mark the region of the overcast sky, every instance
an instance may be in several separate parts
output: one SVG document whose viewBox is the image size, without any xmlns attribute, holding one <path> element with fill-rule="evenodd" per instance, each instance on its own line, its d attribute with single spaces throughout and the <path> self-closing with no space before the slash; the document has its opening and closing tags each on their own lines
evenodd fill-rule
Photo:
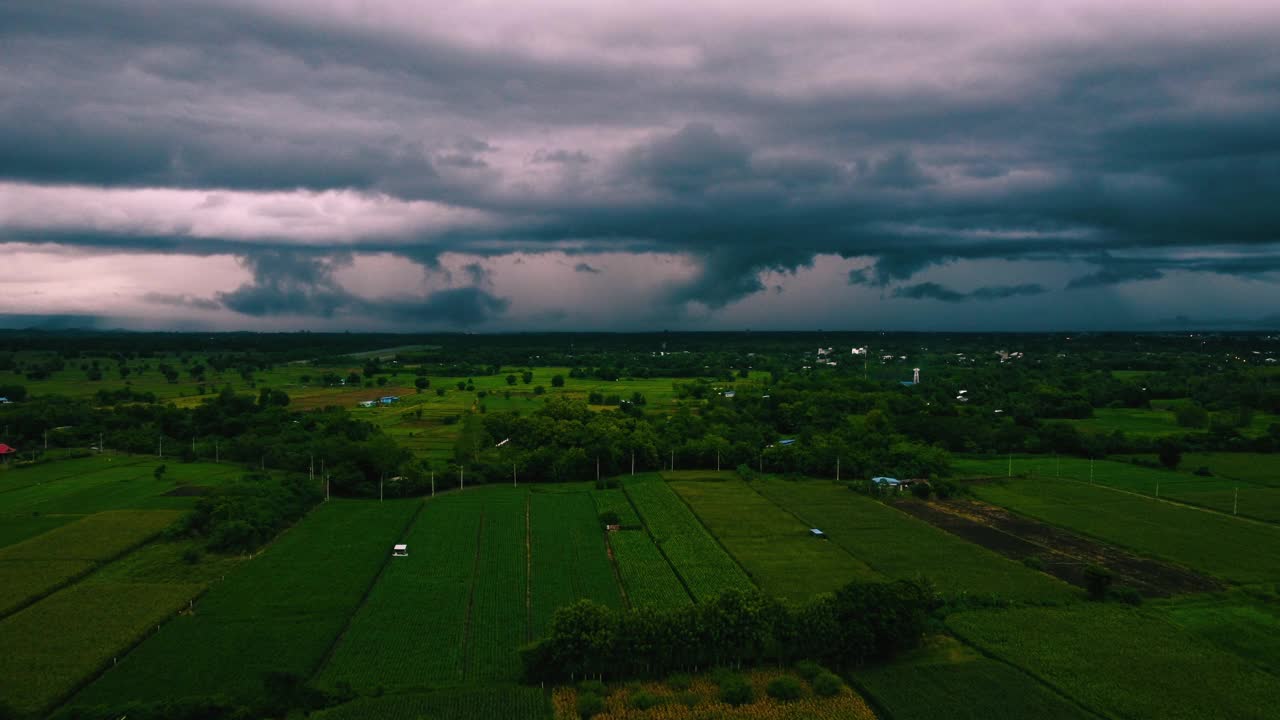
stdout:
<svg viewBox="0 0 1280 720">
<path fill-rule="evenodd" d="M 133 328 L 422 330 L 627 329 L 1145 329 L 1196 326 L 1278 327 L 1280 314 L 1280 2 L 1268 1 L 934 2 L 607 0 L 517 2 L 62 0 L 0 3 L 0 326 L 64 323 Z"/>
</svg>

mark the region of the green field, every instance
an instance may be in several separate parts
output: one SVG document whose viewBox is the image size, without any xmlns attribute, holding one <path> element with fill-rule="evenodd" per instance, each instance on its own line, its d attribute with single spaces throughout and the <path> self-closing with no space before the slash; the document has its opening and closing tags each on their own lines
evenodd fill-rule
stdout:
<svg viewBox="0 0 1280 720">
<path fill-rule="evenodd" d="M 612 607 L 620 606 L 622 601 L 620 589 L 608 556 L 603 532 L 597 520 L 596 506 L 590 493 L 585 491 L 574 493 L 552 493 L 534 492 L 530 494 L 531 556 L 531 636 L 536 639 L 544 634 L 556 609 L 570 604 L 580 598 L 588 598 Z"/>
<path fill-rule="evenodd" d="M 595 503 L 597 513 L 613 512 L 618 515 L 621 527 L 626 528 L 637 528 L 641 526 L 640 520 L 624 491 L 620 489 L 591 490 L 591 496 Z"/>
<path fill-rule="evenodd" d="M 865 667 L 854 671 L 852 677 L 859 688 L 894 718 L 914 720 L 1081 720 L 1097 717 L 1031 677 L 1006 663 L 991 659 L 948 636 L 939 635 L 929 638 L 924 647 L 896 660 L 891 664 Z"/>
<path fill-rule="evenodd" d="M 776 596 L 802 600 L 818 593 L 832 591 L 852 581 L 873 581 L 881 578 L 877 573 L 833 542 L 812 538 L 808 526 L 752 489 L 750 485 L 740 480 L 717 482 L 687 480 L 669 483 L 747 571 L 760 588 Z"/>
<path fill-rule="evenodd" d="M 753 587 L 751 580 L 737 563 L 730 557 L 666 483 L 657 477 L 634 476 L 624 480 L 623 486 L 649 532 L 694 598 L 700 601 L 709 599 L 729 588 L 747 589 Z"/>
<path fill-rule="evenodd" d="M 308 677 L 315 671 L 388 558 L 390 548 L 419 506 L 419 501 L 360 502 L 335 500 L 321 506 L 285 533 L 262 554 L 237 568 L 208 592 L 195 607 L 195 612 L 170 621 L 75 699 L 76 704 L 91 705 L 205 696 L 254 697 L 262 694 L 264 677 L 270 671 L 289 671 Z"/>
<path fill-rule="evenodd" d="M 1128 435 L 1142 437 L 1153 437 L 1203 431 L 1198 428 L 1190 428 L 1179 426 L 1175 414 L 1172 410 L 1155 407 L 1151 410 L 1128 408 L 1094 408 L 1092 418 L 1069 421 L 1079 430 L 1091 433 L 1109 433 L 1120 431 Z M 1264 435 L 1271 424 L 1277 422 L 1280 418 L 1264 413 L 1255 413 L 1248 426 L 1240 428 L 1243 435 L 1250 436 Z"/>
<path fill-rule="evenodd" d="M 5 615 L 96 567 L 100 563 L 121 554 L 153 537 L 176 520 L 179 514 L 171 511 L 111 511 L 94 514 L 18 543 L 0 549 L 0 616 Z"/>
<path fill-rule="evenodd" d="M 111 665 L 112 660 L 186 604 L 200 589 L 200 585 L 86 582 L 58 592 L 0 622 L 0 682 L 0 696 L 21 712 L 44 711 L 69 694 L 94 673 Z"/>
<path fill-rule="evenodd" d="M 691 601 L 690 596 L 673 569 L 654 544 L 648 533 L 642 530 L 624 530 L 610 534 L 609 540 L 630 605 L 634 607 L 670 608 L 688 605 Z"/>
<path fill-rule="evenodd" d="M 1078 593 L 1068 585 L 933 527 L 885 504 L 826 480 L 790 481 L 767 479 L 752 482 L 752 487 L 781 507 L 793 513 L 806 523 L 823 530 L 832 541 L 885 577 L 897 579 L 927 578 L 945 593 L 993 594 L 1006 599 L 1046 601 L 1065 601 L 1078 597 Z"/>
<path fill-rule="evenodd" d="M 1280 488 L 1280 454 L 1246 453 L 1184 453 L 1178 470 L 1185 472 L 1193 472 L 1200 467 L 1207 467 L 1216 476 L 1230 480 L 1235 480 L 1265 487 Z"/>
<path fill-rule="evenodd" d="M 1179 627 L 1222 649 L 1233 653 L 1274 674 L 1280 674 L 1280 598 L 1273 594 L 1262 598 L 1239 592 L 1189 598 L 1179 602 L 1164 602 L 1151 606 L 1155 612 Z"/>
<path fill-rule="evenodd" d="M 1244 720 L 1271 718 L 1280 704 L 1280 681 L 1235 655 L 1198 642 L 1194 636 L 1168 623 L 1127 607 L 1081 604 L 1064 608 L 1034 608 L 964 613 L 948 617 L 948 625 L 966 640 L 999 657 L 1019 666 L 1087 706 L 1118 717 L 1169 720 L 1218 717 Z"/>
<path fill-rule="evenodd" d="M 1013 478 L 1005 481 L 973 484 L 971 489 L 981 499 L 1045 521 L 1229 580 L 1244 583 L 1280 581 L 1280 529 L 1274 526 L 1078 481 L 1066 480 Z"/>
<path fill-rule="evenodd" d="M 467 622 L 468 635 L 464 655 L 464 678 L 471 683 L 518 680 L 520 667 L 516 649 L 531 639 L 529 628 L 528 527 L 526 513 L 529 492 L 505 487 L 487 487 L 473 493 L 485 495 L 471 606 Z"/>
<path fill-rule="evenodd" d="M 1011 459 L 957 460 L 954 468 L 959 475 L 1008 477 L 1010 464 L 1015 477 L 1023 476 L 1029 479 L 1069 479 L 1203 507 L 1229 514 L 1237 514 L 1269 522 L 1280 523 L 1280 487 L 1221 475 L 1205 477 L 1186 472 L 1148 467 L 1127 462 L 1082 459 L 1070 457 L 1054 458 L 1050 456 L 1018 456 Z M 1222 460 L 1225 453 L 1210 454 L 1221 464 L 1225 463 L 1239 473 L 1264 479 L 1267 467 L 1275 467 L 1277 456 L 1255 455 L 1255 462 Z"/>
</svg>

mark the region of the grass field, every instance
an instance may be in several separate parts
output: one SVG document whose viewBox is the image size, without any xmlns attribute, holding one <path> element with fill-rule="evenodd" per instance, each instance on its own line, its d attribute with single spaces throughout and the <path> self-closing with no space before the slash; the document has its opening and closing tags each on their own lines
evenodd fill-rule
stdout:
<svg viewBox="0 0 1280 720">
<path fill-rule="evenodd" d="M 853 678 L 857 685 L 893 718 L 915 720 L 1082 720 L 1098 717 L 1077 705 L 1028 675 L 1005 663 L 987 657 L 949 636 L 931 636 L 923 647 L 887 665 L 875 665 L 854 670 Z"/>
<path fill-rule="evenodd" d="M 505 720 L 545 720 L 549 713 L 548 701 L 543 691 L 537 688 L 511 687 L 490 687 L 482 689 L 462 688 L 423 693 L 392 694 L 358 700 L 312 715 L 313 720 L 366 720 L 373 717 L 382 720 L 472 720 L 478 718 L 501 718 Z"/>
<path fill-rule="evenodd" d="M 481 488 L 484 495 L 484 510 L 470 610 L 467 622 L 468 635 L 464 656 L 464 677 L 469 682 L 516 681 L 521 667 L 515 649 L 529 641 L 527 523 L 528 491 L 504 487 Z"/>
<path fill-rule="evenodd" d="M 1184 453 L 1178 469 L 1185 472 L 1192 472 L 1201 467 L 1207 467 L 1216 476 L 1227 479 L 1240 481 L 1264 487 L 1280 488 L 1280 454 L 1244 453 L 1234 453 L 1217 452 L 1213 453 Z"/>
<path fill-rule="evenodd" d="M 58 592 L 0 622 L 0 696 L 20 711 L 34 713 L 47 710 L 58 701 L 71 693 L 82 683 L 183 606 L 201 589 L 199 585 L 140 583 L 84 582 Z"/>
<path fill-rule="evenodd" d="M 1280 581 L 1280 528 L 1273 526 L 1077 481 L 1045 479 L 1015 479 L 1006 481 L 974 484 L 971 489 L 981 499 L 1045 521 L 1229 580 L 1244 583 Z"/>
<path fill-rule="evenodd" d="M 1010 464 L 1015 477 L 1056 479 L 1065 478 L 1209 508 L 1226 514 L 1235 514 L 1280 524 L 1280 487 L 1221 475 L 1205 477 L 1186 472 L 1147 467 L 1127 462 L 1082 459 L 1071 457 L 1055 458 L 1051 456 L 1019 456 L 1011 459 L 957 460 L 954 466 L 959 475 L 1008 477 Z M 1227 453 L 1214 453 L 1219 464 L 1225 463 L 1237 472 L 1264 479 L 1267 469 L 1280 465 L 1280 456 L 1255 455 L 1255 462 L 1223 460 Z"/>
<path fill-rule="evenodd" d="M 363 597 L 389 555 L 390 547 L 419 506 L 419 501 L 358 502 L 334 501 L 322 505 L 285 533 L 261 555 L 241 565 L 210 590 L 195 607 L 195 612 L 170 621 L 75 699 L 76 704 L 91 705 L 217 695 L 252 697 L 262 694 L 264 676 L 271 671 L 290 671 L 306 677 L 313 673 Z"/>
<path fill-rule="evenodd" d="M 1197 642 L 1195 637 L 1166 622 L 1127 607 L 1083 604 L 1062 608 L 1040 608 L 962 613 L 948 617 L 948 625 L 965 639 L 1002 658 L 1020 666 L 1090 708 L 1099 708 L 1116 717 L 1173 720 L 1217 717 L 1241 720 L 1271 718 L 1280 703 L 1280 685 L 1274 676 L 1260 670 L 1234 655 Z"/>
<path fill-rule="evenodd" d="M 761 589 L 780 597 L 802 600 L 815 594 L 834 590 L 852 580 L 873 581 L 882 578 L 877 573 L 833 542 L 813 538 L 806 525 L 740 480 L 717 482 L 684 480 L 669 483 L 748 572 Z"/>
<path fill-rule="evenodd" d="M 729 588 L 747 589 L 753 587 L 752 581 L 707 531 L 689 509 L 666 483 L 657 477 L 634 476 L 623 480 L 623 487 L 655 541 L 695 599 L 700 601 L 709 599 Z"/>
<path fill-rule="evenodd" d="M 893 579 L 926 578 L 935 583 L 940 591 L 951 593 L 994 594 L 1006 599 L 1066 602 L 1079 594 L 1066 584 L 933 527 L 880 502 L 828 481 L 818 480 L 791 482 L 772 478 L 752 482 L 753 488 L 813 526 L 822 529 L 833 542 L 880 574 Z"/>
<path fill-rule="evenodd" d="M 597 513 L 601 514 L 611 511 L 618 515 L 621 527 L 626 528 L 641 528 L 640 520 L 624 491 L 620 489 L 591 490 L 591 496 L 595 503 Z"/>
<path fill-rule="evenodd" d="M 673 569 L 654 544 L 648 533 L 642 530 L 623 530 L 610 534 L 609 539 L 629 602 L 634 607 L 671 608 L 690 604 L 691 598 Z"/>
<path fill-rule="evenodd" d="M 1155 407 L 1151 410 L 1127 408 L 1100 408 L 1094 409 L 1092 418 L 1068 421 L 1081 431 L 1092 433 L 1109 433 L 1120 431 L 1132 436 L 1149 437 L 1200 431 L 1196 428 L 1186 428 L 1178 425 L 1175 414 L 1172 410 Z M 1247 436 L 1259 436 L 1265 434 L 1271 424 L 1280 421 L 1278 417 L 1264 413 L 1256 413 L 1247 427 L 1241 427 L 1241 433 Z"/>
<path fill-rule="evenodd" d="M 88 516 L 29 539 L 0 549 L 0 617 L 118 555 L 146 541 L 174 522 L 180 514 L 172 511 L 109 511 Z"/>
</svg>

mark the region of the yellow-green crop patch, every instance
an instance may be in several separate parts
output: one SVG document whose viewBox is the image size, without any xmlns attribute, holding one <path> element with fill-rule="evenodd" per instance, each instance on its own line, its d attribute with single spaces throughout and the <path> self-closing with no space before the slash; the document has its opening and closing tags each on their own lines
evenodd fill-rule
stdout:
<svg viewBox="0 0 1280 720">
<path fill-rule="evenodd" d="M 762 589 L 777 596 L 802 600 L 819 593 L 832 591 L 852 581 L 875 581 L 883 578 L 863 562 L 855 558 L 835 543 L 813 537 L 809 527 L 740 480 L 721 482 L 678 481 L 668 483 L 688 504 L 729 551 L 747 570 Z"/>
<path fill-rule="evenodd" d="M 105 666 L 188 602 L 200 589 L 200 585 L 109 583 L 81 583 L 56 593 L 0 622 L 0 647 L 5 649 L 0 655 L 0 696 L 20 712 L 35 713 L 45 711 L 75 690 L 80 683 Z"/>
</svg>

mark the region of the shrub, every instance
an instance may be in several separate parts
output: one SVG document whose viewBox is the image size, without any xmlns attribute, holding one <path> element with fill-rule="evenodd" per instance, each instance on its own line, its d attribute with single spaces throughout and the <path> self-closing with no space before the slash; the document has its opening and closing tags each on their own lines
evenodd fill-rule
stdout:
<svg viewBox="0 0 1280 720">
<path fill-rule="evenodd" d="M 579 692 L 577 699 L 576 708 L 579 716 L 582 720 L 586 720 L 604 711 L 605 707 L 604 701 L 600 695 L 588 692 Z"/>
<path fill-rule="evenodd" d="M 739 676 L 734 676 L 721 683 L 719 696 L 722 701 L 732 706 L 737 706 L 751 703 L 754 699 L 754 691 L 752 687 L 746 680 Z"/>
<path fill-rule="evenodd" d="M 602 697 L 608 695 L 608 690 L 606 686 L 603 682 L 596 680 L 582 680 L 578 685 L 579 693 L 588 693 L 598 695 Z"/>
<path fill-rule="evenodd" d="M 798 699 L 802 696 L 803 692 L 800 682 L 796 678 L 789 676 L 781 676 L 770 681 L 766 688 L 766 694 L 773 699 L 781 701 L 789 701 Z"/>
<path fill-rule="evenodd" d="M 610 525 L 620 525 L 620 518 L 616 511 L 609 510 L 599 514 L 599 521 L 602 527 L 606 527 Z"/>
<path fill-rule="evenodd" d="M 627 702 L 628 707 L 634 709 L 644 711 L 658 706 L 662 704 L 664 700 L 650 692 L 643 690 L 633 691 L 628 697 Z"/>
<path fill-rule="evenodd" d="M 807 660 L 796 663 L 795 670 L 806 682 L 811 682 L 820 674 L 827 671 L 822 666 L 815 662 Z"/>
<path fill-rule="evenodd" d="M 1039 571 L 1043 571 L 1045 566 L 1043 559 L 1038 555 L 1032 555 L 1021 560 L 1026 567 Z"/>
<path fill-rule="evenodd" d="M 1125 586 L 1112 587 L 1109 593 L 1109 597 L 1113 600 L 1135 606 L 1142 604 L 1143 599 L 1139 591 L 1132 587 Z"/>
<path fill-rule="evenodd" d="M 932 491 L 932 487 L 927 483 L 920 482 L 912 484 L 910 488 L 910 491 L 913 496 L 919 499 L 924 500 L 928 499 Z"/>
<path fill-rule="evenodd" d="M 833 697 L 839 694 L 843 687 L 843 683 L 837 675 L 828 671 L 824 671 L 816 676 L 811 683 L 815 694 L 821 697 Z"/>
<path fill-rule="evenodd" d="M 1089 565 L 1084 572 L 1087 591 L 1091 600 L 1101 601 L 1106 599 L 1113 581 L 1113 574 L 1105 568 L 1097 565 Z"/>
<path fill-rule="evenodd" d="M 183 551 L 181 558 L 187 564 L 193 565 L 199 562 L 203 556 L 199 548 L 191 547 Z"/>
<path fill-rule="evenodd" d="M 1206 466 L 1199 466 L 1194 472 L 1195 475 L 1205 477 L 1212 477 L 1213 475 L 1210 469 Z"/>
<path fill-rule="evenodd" d="M 687 690 L 679 692 L 676 696 L 676 701 L 689 708 L 695 707 L 700 703 L 701 699 L 697 693 Z"/>
</svg>

